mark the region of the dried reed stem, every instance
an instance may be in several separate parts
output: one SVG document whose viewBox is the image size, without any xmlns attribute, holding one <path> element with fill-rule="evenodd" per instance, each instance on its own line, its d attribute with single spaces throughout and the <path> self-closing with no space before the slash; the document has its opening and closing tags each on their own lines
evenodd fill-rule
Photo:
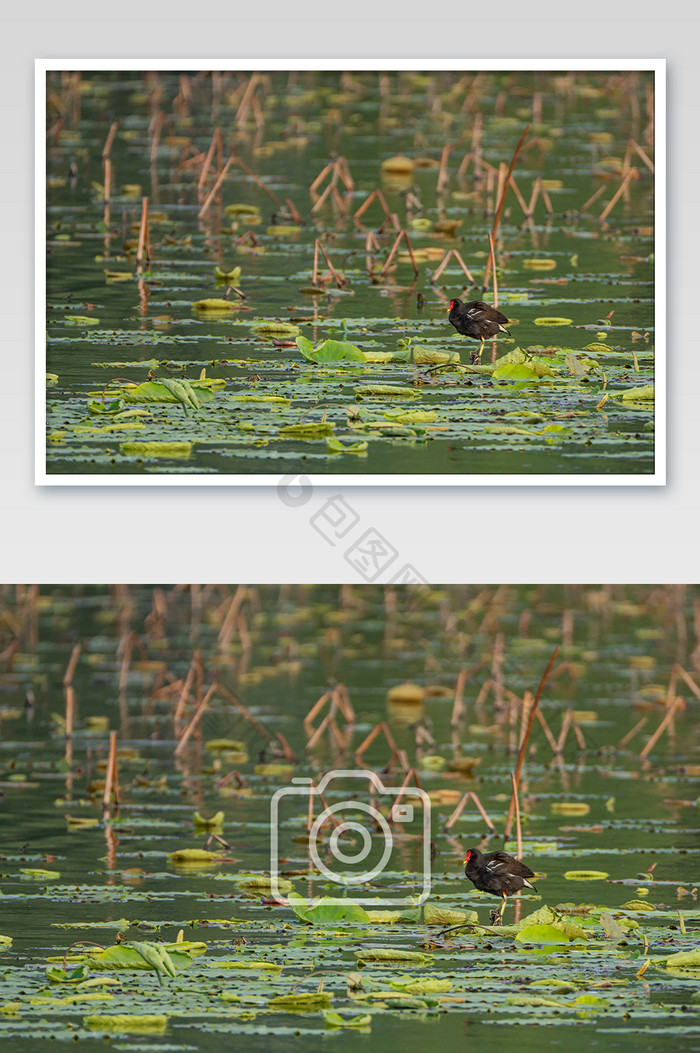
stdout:
<svg viewBox="0 0 700 1053">
<path fill-rule="evenodd" d="M 608 203 L 599 217 L 601 221 L 605 220 L 612 210 L 619 199 L 626 190 L 634 174 L 637 170 L 633 168 L 630 168 L 613 197 Z"/>
<path fill-rule="evenodd" d="M 218 688 L 218 684 L 214 681 L 202 698 L 195 712 L 180 738 L 174 752 L 174 756 L 178 756 L 182 753 L 187 742 L 199 723 L 208 705 L 210 699 Z"/>
<path fill-rule="evenodd" d="M 640 759 L 645 758 L 651 751 L 662 734 L 671 723 L 675 714 L 676 710 L 682 708 L 684 701 L 680 698 L 676 698 L 669 707 L 664 717 L 656 730 L 639 754 Z"/>
<path fill-rule="evenodd" d="M 531 709 L 527 727 L 520 749 L 515 774 L 515 780 L 518 785 L 530 734 L 543 688 L 556 657 L 558 653 L 559 647 L 557 646 L 554 651 L 544 672 L 542 677 Z M 507 817 L 505 831 L 506 841 L 510 835 L 515 804 L 514 796 L 511 796 L 511 800 Z"/>
<path fill-rule="evenodd" d="M 518 860 L 522 859 L 522 838 L 518 790 L 518 785 L 514 773 L 511 771 L 512 791 L 513 799 L 515 803 L 516 835 L 517 848 L 516 851 L 516 857 Z"/>
<path fill-rule="evenodd" d="M 64 687 L 72 685 L 74 675 L 81 649 L 81 643 L 76 643 L 73 648 L 62 682 Z"/>
<path fill-rule="evenodd" d="M 519 153 L 526 137 L 530 129 L 530 124 L 528 124 L 525 129 L 516 147 L 510 164 L 505 182 L 494 220 L 491 236 L 495 242 L 501 214 L 503 208 L 511 174 L 513 170 Z M 483 288 L 484 292 L 488 285 L 490 260 L 487 263 L 486 273 L 484 275 Z"/>
</svg>

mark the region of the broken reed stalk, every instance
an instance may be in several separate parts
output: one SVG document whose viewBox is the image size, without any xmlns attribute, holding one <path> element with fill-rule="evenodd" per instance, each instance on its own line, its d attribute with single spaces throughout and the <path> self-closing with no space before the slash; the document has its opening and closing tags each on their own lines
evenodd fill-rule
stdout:
<svg viewBox="0 0 700 1053">
<path fill-rule="evenodd" d="M 531 710 L 527 727 L 520 748 L 515 774 L 515 780 L 518 785 L 529 738 L 534 721 L 536 712 L 543 689 L 559 650 L 557 645 L 542 676 Z M 505 840 L 509 838 L 515 807 L 515 798 L 511 796 L 505 831 Z"/>
<path fill-rule="evenodd" d="M 455 697 L 450 722 L 450 727 L 453 728 L 459 725 L 463 718 L 466 712 L 466 707 L 463 698 L 463 694 L 467 676 L 467 670 L 463 667 L 459 673 L 455 693 Z"/>
<path fill-rule="evenodd" d="M 293 752 L 285 736 L 280 732 L 276 732 L 275 736 L 277 739 L 282 749 L 285 759 L 292 764 L 298 763 L 298 759 Z"/>
<path fill-rule="evenodd" d="M 319 740 L 322 734 L 330 724 L 332 717 L 332 711 L 324 716 L 318 727 L 313 732 L 306 743 L 305 750 L 310 752 Z"/>
<path fill-rule="evenodd" d="M 180 735 L 179 728 L 184 709 L 189 697 L 190 690 L 194 681 L 196 664 L 196 656 L 198 652 L 194 652 L 187 674 L 183 684 L 173 717 L 175 737 L 179 739 Z"/>
<path fill-rule="evenodd" d="M 442 274 L 451 258 L 455 258 L 471 284 L 476 285 L 474 278 L 464 262 L 459 252 L 454 249 L 449 249 L 446 253 L 437 269 L 432 275 L 429 283 L 434 284 Z"/>
<path fill-rule="evenodd" d="M 492 237 L 495 243 L 501 214 L 504 204 L 509 184 L 510 176 L 513 172 L 516 161 L 525 139 L 530 129 L 530 124 L 528 123 L 515 149 L 508 171 L 500 201 L 497 208 L 491 233 Z M 483 282 L 483 291 L 485 291 L 488 285 L 490 263 L 490 259 L 488 260 Z"/>
<path fill-rule="evenodd" d="M 683 706 L 683 700 L 677 697 L 669 707 L 664 717 L 656 730 L 639 754 L 640 759 L 646 758 L 662 734 L 671 723 L 673 719 L 675 712 Z"/>
<path fill-rule="evenodd" d="M 149 200 L 147 196 L 142 197 L 142 209 L 136 260 L 138 265 L 142 264 L 143 259 L 150 260 L 150 246 L 148 222 L 148 206 Z"/>
<path fill-rule="evenodd" d="M 235 629 L 238 616 L 241 606 L 246 596 L 246 586 L 239 584 L 232 599 L 218 635 L 217 641 L 219 648 L 223 650 L 228 648 Z"/>
<path fill-rule="evenodd" d="M 208 174 L 213 159 L 216 146 L 216 135 L 219 129 L 217 128 L 212 136 L 208 150 L 203 164 L 200 173 L 197 186 L 200 191 L 202 190 Z"/>
<path fill-rule="evenodd" d="M 599 217 L 600 221 L 604 221 L 610 213 L 623 193 L 624 193 L 637 170 L 631 167 L 621 182 L 621 183 L 613 197 L 608 203 Z"/>
<path fill-rule="evenodd" d="M 438 195 L 442 193 L 446 187 L 449 181 L 447 170 L 447 164 L 452 147 L 450 143 L 445 143 L 443 147 L 442 152 L 438 175 L 436 191 Z"/>
<path fill-rule="evenodd" d="M 81 644 L 77 643 L 73 647 L 69 661 L 65 671 L 62 683 L 65 688 L 72 685 L 74 675 L 81 649 Z"/>
<path fill-rule="evenodd" d="M 335 269 L 320 239 L 316 238 L 314 245 L 314 262 L 312 278 L 312 282 L 315 284 L 320 280 L 318 276 L 318 252 L 322 254 L 327 265 L 336 283 L 337 287 L 342 288 L 347 284 L 347 280 Z"/>
<path fill-rule="evenodd" d="M 103 797 L 103 810 L 108 811 L 112 797 L 116 806 L 119 802 L 117 774 L 117 731 L 110 731 L 108 756 L 106 768 L 105 781 Z"/>
<path fill-rule="evenodd" d="M 700 688 L 693 678 L 690 675 L 682 666 L 676 664 L 677 675 L 683 680 L 694 695 L 700 700 Z"/>
<path fill-rule="evenodd" d="M 336 828 L 340 824 L 334 813 L 330 811 L 324 795 L 319 790 L 315 781 L 312 779 L 309 786 L 309 799 L 307 817 L 307 832 L 310 831 L 313 825 L 314 803 L 314 795 L 317 794 L 324 807 L 324 810 L 329 813 L 326 822 L 331 821 Z M 325 824 L 324 821 L 319 828 L 319 833 Z"/>
<path fill-rule="evenodd" d="M 363 755 L 374 740 L 382 733 L 391 751 L 391 760 L 398 758 L 398 748 L 389 728 L 385 722 L 380 722 L 372 729 L 365 739 L 355 751 L 354 755 L 356 760 L 360 763 Z"/>
<path fill-rule="evenodd" d="M 214 681 L 202 698 L 195 712 L 180 738 L 174 752 L 175 757 L 179 756 L 182 752 L 187 742 L 199 723 L 202 717 L 211 697 L 218 688 L 218 684 Z"/>
<path fill-rule="evenodd" d="M 405 768 L 406 774 L 397 794 L 392 803 L 390 813 L 386 820 L 391 827 L 392 822 L 397 821 L 392 818 L 396 807 L 405 795 L 410 780 L 412 777 L 417 788 L 422 788 L 420 782 L 417 772 L 412 767 L 408 766 Z M 423 798 L 419 798 L 421 809 L 423 806 Z"/>
<path fill-rule="evenodd" d="M 597 189 L 589 199 L 583 204 L 579 210 L 582 213 L 586 211 L 590 205 L 591 205 L 603 194 L 606 188 L 605 184 Z"/>
<path fill-rule="evenodd" d="M 471 799 L 485 822 L 490 832 L 494 833 L 496 828 L 483 807 L 477 794 L 473 791 L 466 791 L 455 809 L 448 819 L 443 829 L 447 833 L 462 813 L 467 803 Z"/>
<path fill-rule="evenodd" d="M 214 185 L 206 196 L 198 214 L 198 218 L 202 218 L 208 210 L 234 161 L 233 157 L 230 156 L 218 176 Z"/>
<path fill-rule="evenodd" d="M 536 716 L 544 732 L 551 749 L 555 755 L 558 751 L 558 746 L 549 725 L 541 711 L 539 708 L 536 712 Z"/>
<path fill-rule="evenodd" d="M 150 155 L 149 161 L 152 166 L 155 162 L 157 157 L 157 151 L 159 143 L 161 131 L 164 121 L 163 113 L 159 111 L 156 116 L 153 124 Z"/>
<path fill-rule="evenodd" d="M 103 162 L 104 174 L 104 189 L 103 198 L 105 206 L 109 205 L 111 194 L 111 160 L 108 156 Z"/>
<path fill-rule="evenodd" d="M 414 272 L 415 277 L 419 276 L 419 271 L 415 259 L 409 237 L 405 229 L 400 229 L 390 253 L 380 273 L 380 277 L 384 277 L 389 268 L 392 261 L 398 250 L 399 244 L 402 238 L 404 239 L 409 255 Z"/>
<path fill-rule="evenodd" d="M 218 683 L 217 688 L 218 693 L 228 700 L 238 711 L 255 729 L 269 744 L 273 743 L 274 739 L 267 729 L 256 720 L 245 706 L 230 692 L 222 685 Z"/>
<path fill-rule="evenodd" d="M 365 200 L 359 207 L 353 215 L 353 222 L 357 225 L 358 218 L 368 209 L 372 202 L 376 199 L 379 203 L 385 215 L 385 222 L 388 221 L 396 230 L 400 229 L 398 218 L 389 208 L 387 203 L 381 190 L 378 188 L 371 192 Z"/>
<path fill-rule="evenodd" d="M 515 804 L 516 834 L 516 841 L 517 845 L 516 852 L 516 859 L 522 860 L 522 836 L 520 814 L 518 792 L 518 785 L 514 773 L 511 771 L 512 791 L 513 797 Z"/>
<path fill-rule="evenodd" d="M 118 126 L 118 121 L 113 121 L 110 127 L 102 152 L 102 156 L 103 160 L 111 156 L 111 150 Z"/>
<path fill-rule="evenodd" d="M 70 740 L 73 732 L 75 703 L 75 696 L 73 687 L 69 685 L 65 687 L 65 736 L 66 740 Z"/>
<path fill-rule="evenodd" d="M 315 717 L 320 711 L 328 700 L 332 698 L 333 694 L 333 691 L 329 690 L 322 695 L 306 714 L 303 721 L 307 735 L 315 730 L 313 726 L 312 722 Z"/>
<path fill-rule="evenodd" d="M 120 670 L 119 685 L 119 693 L 124 692 L 126 685 L 133 647 L 134 642 L 136 635 L 132 630 L 128 634 L 125 642 Z"/>
<path fill-rule="evenodd" d="M 648 723 L 648 717 L 644 716 L 638 721 L 630 731 L 628 731 L 618 743 L 618 748 L 622 748 Z"/>
<path fill-rule="evenodd" d="M 497 276 L 497 272 L 495 258 L 494 243 L 492 235 L 489 233 L 490 258 L 492 267 L 493 279 L 493 304 L 494 308 L 498 309 L 498 297 Z"/>
</svg>

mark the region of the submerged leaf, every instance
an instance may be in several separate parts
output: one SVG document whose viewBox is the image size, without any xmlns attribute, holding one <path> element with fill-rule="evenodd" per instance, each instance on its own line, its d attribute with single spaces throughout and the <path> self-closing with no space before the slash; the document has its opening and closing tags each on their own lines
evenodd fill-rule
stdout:
<svg viewBox="0 0 700 1053">
<path fill-rule="evenodd" d="M 114 1015 L 94 1015 L 86 1018 L 84 1022 L 86 1028 L 93 1030 L 98 1030 L 132 1032 L 160 1032 L 166 1030 L 168 1018 L 164 1015 L 154 1014 L 143 1015 L 125 1014 L 116 1014 Z"/>
<path fill-rule="evenodd" d="M 351 1016 L 353 1017 L 342 1016 L 338 1013 L 331 1010 L 322 1009 L 322 1013 L 327 1027 L 348 1027 L 353 1028 L 370 1026 L 371 1022 L 371 1014 Z"/>
</svg>

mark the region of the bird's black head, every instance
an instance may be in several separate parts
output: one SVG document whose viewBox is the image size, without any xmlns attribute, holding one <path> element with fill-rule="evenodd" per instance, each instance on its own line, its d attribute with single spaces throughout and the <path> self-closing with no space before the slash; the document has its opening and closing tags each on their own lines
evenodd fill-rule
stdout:
<svg viewBox="0 0 700 1053">
<path fill-rule="evenodd" d="M 454 298 L 450 300 L 449 307 L 450 312 L 455 308 L 461 306 L 462 302 L 459 298 Z"/>
</svg>

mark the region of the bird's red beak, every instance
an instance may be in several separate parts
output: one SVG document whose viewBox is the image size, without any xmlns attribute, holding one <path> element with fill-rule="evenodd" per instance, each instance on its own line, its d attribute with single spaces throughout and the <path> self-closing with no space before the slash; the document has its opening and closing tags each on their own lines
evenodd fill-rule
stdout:
<svg viewBox="0 0 700 1053">
<path fill-rule="evenodd" d="M 449 304 L 448 311 L 448 312 L 452 310 L 454 305 L 454 300 L 451 300 Z"/>
<path fill-rule="evenodd" d="M 466 857 L 463 861 L 464 864 L 468 863 L 471 855 L 471 851 L 468 851 Z"/>
</svg>

